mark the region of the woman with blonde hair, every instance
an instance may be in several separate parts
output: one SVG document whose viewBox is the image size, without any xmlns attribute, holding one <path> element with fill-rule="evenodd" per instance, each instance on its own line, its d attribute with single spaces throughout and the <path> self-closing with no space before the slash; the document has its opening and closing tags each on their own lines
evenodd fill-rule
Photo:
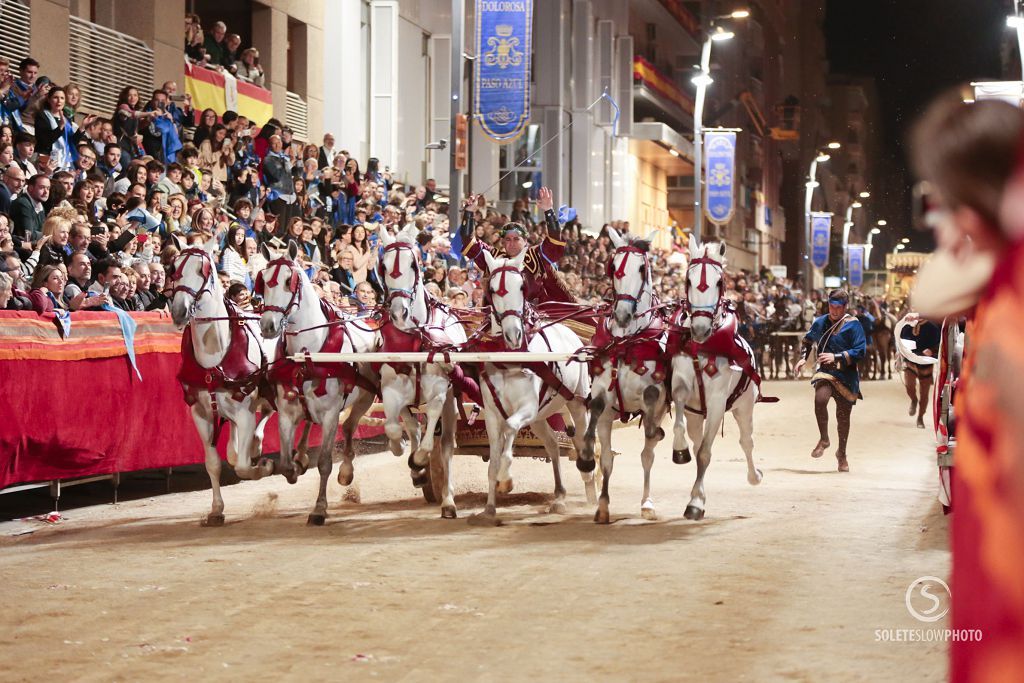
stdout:
<svg viewBox="0 0 1024 683">
<path fill-rule="evenodd" d="M 215 222 L 215 218 L 213 212 L 204 206 L 200 206 L 191 214 L 190 224 L 192 233 L 201 233 L 205 235 L 212 235 L 214 230 Z"/>
<path fill-rule="evenodd" d="M 236 70 L 236 77 L 240 80 L 251 83 L 258 87 L 264 87 L 264 72 L 262 68 L 259 64 L 259 53 L 256 48 L 251 47 L 242 51 L 239 60 L 235 62 Z"/>
</svg>

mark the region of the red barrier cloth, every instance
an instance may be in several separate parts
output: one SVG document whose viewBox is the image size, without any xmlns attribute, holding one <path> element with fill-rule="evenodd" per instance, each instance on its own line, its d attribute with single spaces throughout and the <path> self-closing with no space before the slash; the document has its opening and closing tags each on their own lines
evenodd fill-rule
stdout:
<svg viewBox="0 0 1024 683">
<path fill-rule="evenodd" d="M 176 378 L 180 363 L 180 335 L 166 315 L 151 313 L 131 314 L 138 324 L 136 335 L 136 362 L 144 380 L 140 382 L 131 369 L 115 314 L 106 312 L 72 314 L 71 338 L 61 341 L 51 314 L 0 312 L 0 488 L 33 481 L 43 481 L 194 464 L 204 462 L 203 448 Z M 275 453 L 279 448 L 275 415 L 267 425 L 263 452 Z M 359 427 L 356 437 L 364 438 L 382 433 L 382 427 Z M 218 447 L 223 458 L 230 429 L 224 429 Z M 310 444 L 320 444 L 320 428 L 312 429 Z"/>
</svg>

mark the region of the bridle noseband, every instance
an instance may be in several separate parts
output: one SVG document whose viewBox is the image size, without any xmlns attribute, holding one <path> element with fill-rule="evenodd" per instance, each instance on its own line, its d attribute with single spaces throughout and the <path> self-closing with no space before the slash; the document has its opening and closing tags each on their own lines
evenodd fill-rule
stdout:
<svg viewBox="0 0 1024 683">
<path fill-rule="evenodd" d="M 639 254 L 643 261 L 641 268 L 643 279 L 636 295 L 615 293 L 614 302 L 626 301 L 631 303 L 635 316 L 640 298 L 648 289 L 648 284 L 650 280 L 650 269 L 647 251 L 633 246 L 618 247 L 613 253 L 609 268 L 609 272 L 613 280 L 613 292 L 615 280 L 623 280 L 626 274 L 626 268 L 630 254 Z M 613 270 L 615 259 L 618 254 L 624 254 L 618 268 Z"/>
<path fill-rule="evenodd" d="M 718 318 L 721 308 L 723 297 L 723 284 L 724 268 L 722 263 L 705 255 L 701 257 L 691 260 L 687 267 L 687 281 L 689 285 L 691 270 L 697 266 L 701 266 L 701 275 L 700 282 L 696 285 L 697 291 L 706 292 L 710 287 L 707 281 L 707 267 L 710 266 L 718 271 L 719 278 L 716 284 L 718 295 L 715 304 L 707 306 L 700 306 L 694 305 L 687 299 L 685 306 L 691 317 L 707 317 L 713 322 Z"/>
<path fill-rule="evenodd" d="M 206 250 L 198 247 L 191 247 L 180 252 L 181 261 L 168 279 L 171 284 L 179 282 L 184 275 L 184 269 L 190 258 L 197 257 L 202 261 L 202 269 L 201 273 L 204 279 L 202 286 L 197 290 L 182 284 L 175 285 L 171 291 L 172 297 L 179 292 L 184 292 L 192 296 L 192 301 L 188 308 L 187 314 L 189 319 L 193 317 L 203 294 L 212 293 L 212 283 L 213 265 L 212 258 Z"/>
</svg>

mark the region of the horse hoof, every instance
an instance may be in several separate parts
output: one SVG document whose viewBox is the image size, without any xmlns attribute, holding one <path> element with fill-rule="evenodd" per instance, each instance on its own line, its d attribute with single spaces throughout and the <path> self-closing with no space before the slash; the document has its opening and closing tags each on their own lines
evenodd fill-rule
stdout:
<svg viewBox="0 0 1024 683">
<path fill-rule="evenodd" d="M 214 514 L 210 513 L 200 526 L 207 527 L 222 527 L 225 523 L 225 518 L 223 514 Z"/>
<path fill-rule="evenodd" d="M 548 507 L 548 514 L 553 514 L 564 515 L 566 512 L 566 506 L 564 502 L 558 500 Z"/>
<path fill-rule="evenodd" d="M 641 511 L 641 515 L 644 520 L 654 521 L 658 519 L 655 509 L 652 507 L 643 507 Z"/>
<path fill-rule="evenodd" d="M 495 514 L 490 514 L 482 512 L 471 516 L 468 520 L 469 525 L 479 527 L 495 527 L 503 525 L 501 521 Z"/>
<path fill-rule="evenodd" d="M 748 483 L 751 485 L 756 485 L 760 484 L 763 478 L 763 474 L 761 470 L 755 468 L 754 473 L 748 477 Z"/>
<path fill-rule="evenodd" d="M 596 466 L 596 462 L 594 458 L 586 459 L 577 457 L 576 462 L 576 466 L 579 471 L 585 473 L 589 473 L 594 471 Z"/>
<path fill-rule="evenodd" d="M 488 463 L 490 459 L 490 456 L 488 455 L 482 455 L 481 458 L 483 463 Z"/>
<path fill-rule="evenodd" d="M 507 494 L 512 492 L 514 484 L 511 478 L 504 481 L 497 482 L 496 492 L 503 494 Z"/>
<path fill-rule="evenodd" d="M 610 523 L 610 516 L 608 510 L 603 510 L 599 508 L 595 513 L 594 518 L 594 522 L 598 524 L 605 524 L 605 525 Z"/>
<path fill-rule="evenodd" d="M 307 526 L 324 526 L 326 519 L 326 514 L 319 514 L 313 513 L 308 516 L 307 521 Z"/>
<path fill-rule="evenodd" d="M 565 431 L 566 435 L 570 438 L 574 437 L 576 432 L 574 425 L 566 425 Z"/>
<path fill-rule="evenodd" d="M 288 483 L 293 485 L 297 483 L 299 475 L 294 469 L 283 472 L 283 474 Z"/>
<path fill-rule="evenodd" d="M 680 465 L 689 463 L 692 459 L 690 453 L 688 449 L 683 449 L 681 450 L 673 450 L 672 457 L 673 462 Z"/>
<path fill-rule="evenodd" d="M 352 469 L 348 469 L 342 468 L 339 472 L 337 478 L 338 485 L 347 486 L 351 485 L 354 478 L 354 473 Z"/>
<path fill-rule="evenodd" d="M 430 483 L 430 479 L 429 474 L 426 469 L 421 469 L 412 473 L 412 483 L 415 488 L 422 488 L 426 486 Z"/>
<path fill-rule="evenodd" d="M 443 506 L 441 510 L 441 517 L 444 519 L 457 519 L 457 512 L 455 506 Z"/>
<path fill-rule="evenodd" d="M 703 519 L 705 514 L 704 510 L 693 505 L 688 505 L 685 510 L 684 517 L 689 520 L 698 521 Z"/>
</svg>

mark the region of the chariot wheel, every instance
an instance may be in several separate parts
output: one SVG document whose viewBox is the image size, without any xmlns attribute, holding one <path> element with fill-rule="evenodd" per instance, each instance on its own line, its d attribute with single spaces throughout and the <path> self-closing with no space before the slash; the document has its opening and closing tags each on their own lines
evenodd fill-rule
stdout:
<svg viewBox="0 0 1024 683">
<path fill-rule="evenodd" d="M 435 439 L 435 445 L 430 455 L 429 465 L 426 469 L 426 482 L 421 489 L 425 502 L 432 504 L 438 504 L 443 497 L 443 487 L 444 483 L 443 470 L 441 462 L 441 450 L 440 439 Z"/>
</svg>

